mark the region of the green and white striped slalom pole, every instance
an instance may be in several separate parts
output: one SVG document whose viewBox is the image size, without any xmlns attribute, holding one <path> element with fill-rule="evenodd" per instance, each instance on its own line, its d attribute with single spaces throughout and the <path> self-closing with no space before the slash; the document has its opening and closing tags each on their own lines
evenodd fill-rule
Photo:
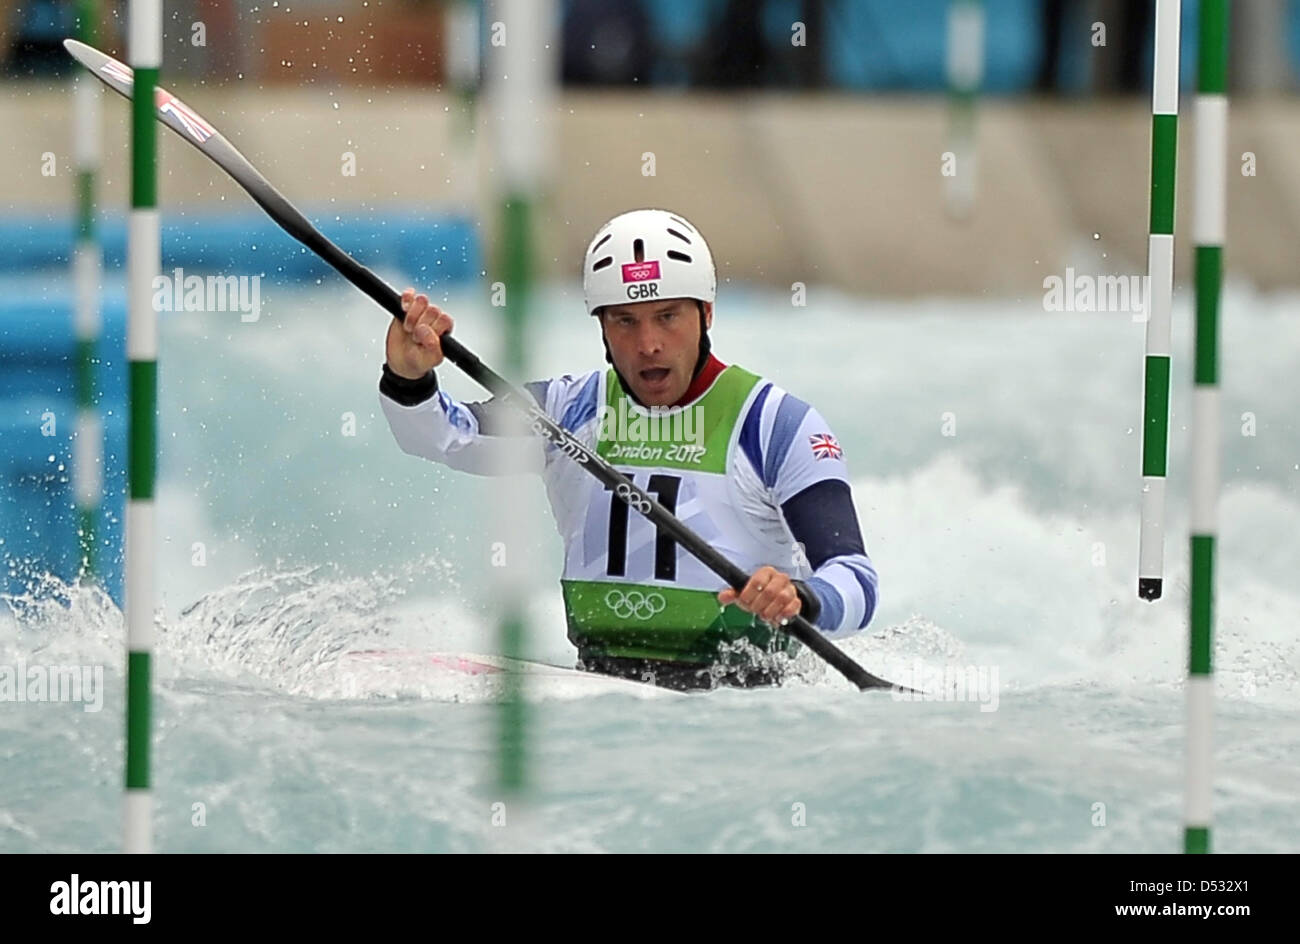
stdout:
<svg viewBox="0 0 1300 944">
<path fill-rule="evenodd" d="M 480 26 L 482 10 L 478 0 L 454 0 L 445 8 L 444 49 L 447 82 L 456 100 L 456 112 L 452 121 L 451 175 L 463 208 L 475 218 L 481 218 L 482 212 L 479 176 L 479 137 L 476 133 L 480 75 Z"/>
<path fill-rule="evenodd" d="M 1218 365 L 1219 312 L 1222 269 L 1222 250 L 1226 223 L 1227 128 L 1226 67 L 1228 51 L 1228 0 L 1199 0 L 1198 91 L 1195 107 L 1195 184 L 1194 229 L 1196 281 L 1195 357 L 1192 431 L 1191 586 L 1189 652 L 1189 676 L 1187 686 L 1187 755 L 1184 845 L 1185 853 L 1210 853 L 1213 687 L 1212 658 L 1215 582 L 1214 566 L 1220 467 Z"/>
<path fill-rule="evenodd" d="M 488 7 L 491 20 L 501 23 L 507 32 L 504 45 L 492 51 L 487 70 L 491 87 L 497 179 L 499 183 L 499 264 L 506 290 L 505 321 L 505 358 L 509 372 L 518 378 L 527 370 L 527 322 L 534 300 L 534 213 L 545 184 L 550 149 L 549 128 L 559 75 L 558 48 L 558 13 L 554 0 L 497 0 Z M 510 535 L 508 566 L 499 569 L 499 644 L 504 655 L 518 659 L 526 654 L 528 633 L 526 605 L 531 585 L 522 557 L 532 542 L 531 509 L 522 503 L 523 491 L 503 478 L 502 500 L 496 505 L 495 531 Z M 528 743 L 531 724 L 526 705 L 526 675 L 506 678 L 507 689 L 501 705 L 498 782 L 504 792 L 516 800 L 513 824 L 524 828 L 511 831 L 517 842 L 526 842 L 532 826 L 525 793 L 529 784 Z"/>
<path fill-rule="evenodd" d="M 975 126 L 976 101 L 983 76 L 985 47 L 985 14 L 982 0 L 953 0 L 949 3 L 946 66 L 949 89 L 950 134 L 949 145 L 955 160 L 955 173 L 945 178 L 947 210 L 952 217 L 962 219 L 969 216 L 974 202 L 976 177 Z"/>
<path fill-rule="evenodd" d="M 472 138 L 475 127 L 475 107 L 480 79 L 480 32 L 481 10 L 479 0 L 453 0 L 446 8 L 446 21 L 444 25 L 444 54 L 446 65 L 446 78 L 461 107 L 457 130 L 466 139 Z"/>
<path fill-rule="evenodd" d="M 100 159 L 100 83 L 92 77 L 81 73 L 75 80 L 73 154 L 76 176 L 78 230 L 73 259 L 77 418 L 73 447 L 73 474 L 80 549 L 79 574 L 93 579 L 98 569 L 98 518 L 103 489 L 103 427 L 96 405 L 96 351 L 101 330 L 102 252 L 98 242 L 95 224 L 95 182 Z M 77 0 L 77 39 L 95 46 L 99 8 L 98 0 Z"/>
<path fill-rule="evenodd" d="M 1164 525 L 1168 442 L 1173 271 L 1180 23 L 1180 0 L 1157 0 L 1155 20 L 1149 245 L 1142 461 L 1142 490 L 1138 596 L 1151 602 L 1162 596 Z"/>
<path fill-rule="evenodd" d="M 157 315 L 152 306 L 152 282 L 161 269 L 161 240 L 156 198 L 156 123 L 154 99 L 162 53 L 162 0 L 129 0 L 129 51 L 134 73 L 131 132 L 132 200 L 128 236 L 128 315 L 127 352 L 129 367 L 128 497 L 125 535 L 127 654 L 125 852 L 152 852 L 150 773 L 151 709 L 151 660 L 153 640 L 155 537 L 154 504 L 157 437 Z"/>
</svg>

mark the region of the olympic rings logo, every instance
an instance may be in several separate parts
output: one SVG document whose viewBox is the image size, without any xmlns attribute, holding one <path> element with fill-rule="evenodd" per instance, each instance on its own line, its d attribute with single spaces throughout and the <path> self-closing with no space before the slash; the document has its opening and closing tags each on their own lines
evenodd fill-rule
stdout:
<svg viewBox="0 0 1300 944">
<path fill-rule="evenodd" d="M 617 496 L 630 506 L 643 514 L 649 514 L 651 510 L 651 500 L 633 486 L 625 482 L 617 485 L 615 491 Z"/>
<path fill-rule="evenodd" d="M 655 591 L 647 594 L 635 590 L 626 592 L 615 589 L 608 591 L 604 598 L 605 605 L 620 619 L 634 618 L 644 621 L 665 610 L 666 602 L 663 596 Z"/>
</svg>

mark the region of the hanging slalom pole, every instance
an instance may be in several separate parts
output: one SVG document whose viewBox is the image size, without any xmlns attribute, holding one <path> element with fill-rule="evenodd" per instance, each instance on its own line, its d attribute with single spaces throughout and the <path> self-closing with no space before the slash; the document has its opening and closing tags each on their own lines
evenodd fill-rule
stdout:
<svg viewBox="0 0 1300 944">
<path fill-rule="evenodd" d="M 1218 491 L 1220 474 L 1218 348 L 1223 246 L 1226 224 L 1227 117 L 1226 76 L 1229 3 L 1225 0 L 1199 0 L 1198 91 L 1195 107 L 1195 189 L 1194 228 L 1196 283 L 1195 355 L 1192 435 L 1191 580 L 1184 852 L 1210 853 L 1213 685 L 1212 660 Z"/>
<path fill-rule="evenodd" d="M 73 157 L 75 166 L 78 231 L 73 257 L 74 305 L 74 330 L 76 341 L 76 430 L 73 442 L 73 475 L 80 551 L 78 572 L 82 576 L 93 580 L 98 571 L 98 520 L 103 487 L 103 425 L 96 406 L 96 351 L 101 330 L 102 251 L 98 241 L 95 223 L 96 175 L 100 161 L 100 84 L 91 77 L 79 74 L 74 81 Z M 94 45 L 99 14 L 99 0 L 77 0 L 77 37 L 83 42 Z"/>
<path fill-rule="evenodd" d="M 949 88 L 949 147 L 954 159 L 954 174 L 945 177 L 947 211 L 954 219 L 964 219 L 970 215 L 974 204 L 976 181 L 975 114 L 976 102 L 983 76 L 985 45 L 985 15 L 982 0 L 951 0 L 948 12 L 946 68 Z"/>
<path fill-rule="evenodd" d="M 1150 212 L 1146 309 L 1146 339 L 1142 460 L 1142 490 L 1138 596 L 1152 602 L 1162 596 L 1165 489 L 1167 467 L 1170 373 L 1171 319 L 1173 284 L 1174 232 L 1180 26 L 1180 0 L 1156 0 L 1153 76 Z"/>
<path fill-rule="evenodd" d="M 125 852 L 152 852 L 150 773 L 151 708 L 151 660 L 153 644 L 155 531 L 154 508 L 157 438 L 157 315 L 152 306 L 152 284 L 161 267 L 160 227 L 156 201 L 156 116 L 154 99 L 162 53 L 162 0 L 131 0 L 129 11 L 129 53 L 134 72 L 131 129 L 131 209 L 128 234 L 128 313 L 127 352 L 129 372 L 128 494 L 125 535 L 127 658 Z"/>
</svg>

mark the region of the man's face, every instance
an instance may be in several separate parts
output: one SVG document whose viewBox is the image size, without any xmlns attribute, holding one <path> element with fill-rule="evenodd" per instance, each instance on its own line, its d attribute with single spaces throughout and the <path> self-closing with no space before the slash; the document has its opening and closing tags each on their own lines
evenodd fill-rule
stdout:
<svg viewBox="0 0 1300 944">
<path fill-rule="evenodd" d="M 600 318 L 614 364 L 639 400 L 647 406 L 669 406 L 685 394 L 692 378 L 692 372 L 699 355 L 700 329 L 697 301 L 691 299 L 671 299 L 605 307 Z M 712 303 L 704 302 L 706 325 L 711 326 Z"/>
</svg>

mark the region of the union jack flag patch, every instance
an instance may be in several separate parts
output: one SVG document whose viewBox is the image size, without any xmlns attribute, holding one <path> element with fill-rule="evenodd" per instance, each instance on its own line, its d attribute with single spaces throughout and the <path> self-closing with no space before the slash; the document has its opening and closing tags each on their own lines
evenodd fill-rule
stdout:
<svg viewBox="0 0 1300 944">
<path fill-rule="evenodd" d="M 214 128 L 180 100 L 159 88 L 155 90 L 155 103 L 161 112 L 165 114 L 169 113 L 174 116 L 188 134 L 201 144 L 216 133 Z"/>
<path fill-rule="evenodd" d="M 105 64 L 101 66 L 101 71 L 118 80 L 124 83 L 133 84 L 133 70 L 127 68 L 115 60 L 110 59 Z"/>
<path fill-rule="evenodd" d="M 835 437 L 828 433 L 821 433 L 810 436 L 809 442 L 816 459 L 839 459 L 843 457 L 843 452 Z"/>
</svg>

